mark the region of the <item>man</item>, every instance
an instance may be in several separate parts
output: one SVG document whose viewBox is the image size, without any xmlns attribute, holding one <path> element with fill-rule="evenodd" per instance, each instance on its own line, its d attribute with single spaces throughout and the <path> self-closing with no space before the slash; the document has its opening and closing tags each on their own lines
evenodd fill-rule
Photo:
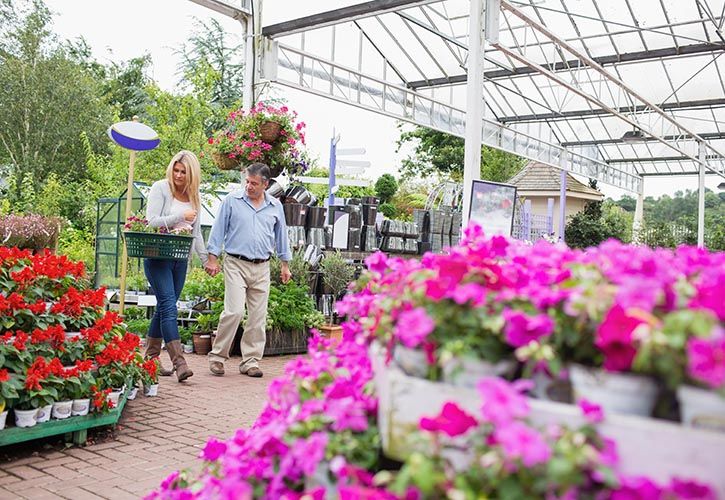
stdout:
<svg viewBox="0 0 725 500">
<path fill-rule="evenodd" d="M 254 163 L 246 169 L 246 188 L 229 194 L 224 200 L 212 228 L 208 245 L 208 259 L 205 269 L 212 276 L 220 271 L 218 260 L 222 247 L 226 255 L 224 262 L 224 275 L 225 287 L 224 310 L 220 317 L 216 339 L 212 350 L 208 356 L 210 372 L 215 375 L 224 375 L 224 361 L 228 359 L 233 340 L 245 312 L 245 303 L 248 310 L 246 323 L 240 344 L 242 359 L 239 369 L 240 373 L 253 377 L 262 377 L 263 373 L 259 367 L 266 341 L 265 329 L 270 282 L 269 259 L 275 250 L 281 261 L 281 279 L 285 284 L 291 278 L 288 263 L 291 259 L 284 213 L 280 202 L 266 193 L 270 176 L 270 168 L 262 163 Z"/>
</svg>

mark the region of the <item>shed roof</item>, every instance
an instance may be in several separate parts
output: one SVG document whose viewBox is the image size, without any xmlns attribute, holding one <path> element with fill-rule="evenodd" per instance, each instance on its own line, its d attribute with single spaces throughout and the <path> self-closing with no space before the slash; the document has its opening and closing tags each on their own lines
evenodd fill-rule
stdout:
<svg viewBox="0 0 725 500">
<path fill-rule="evenodd" d="M 509 181 L 509 183 L 515 185 L 519 191 L 544 191 L 548 192 L 560 190 L 561 182 L 561 170 L 557 168 L 541 163 L 531 161 L 520 172 Z M 567 193 L 578 193 L 593 196 L 604 197 L 602 193 L 584 184 L 568 173 L 566 175 L 566 189 Z"/>
</svg>

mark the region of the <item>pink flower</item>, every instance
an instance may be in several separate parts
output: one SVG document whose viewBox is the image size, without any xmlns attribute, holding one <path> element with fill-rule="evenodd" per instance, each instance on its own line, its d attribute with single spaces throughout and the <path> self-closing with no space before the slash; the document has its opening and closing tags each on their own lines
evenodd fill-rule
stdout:
<svg viewBox="0 0 725 500">
<path fill-rule="evenodd" d="M 210 438 L 207 442 L 205 446 L 199 457 L 207 461 L 216 461 L 220 456 L 224 454 L 227 448 L 226 444 L 214 438 Z"/>
<path fill-rule="evenodd" d="M 439 415 L 433 418 L 423 417 L 420 421 L 419 425 L 421 429 L 433 432 L 442 432 L 451 437 L 454 437 L 466 433 L 468 430 L 477 425 L 476 419 L 467 413 L 454 403 L 448 401 L 443 407 Z"/>
<path fill-rule="evenodd" d="M 383 274 L 388 266 L 387 259 L 386 255 L 382 252 L 379 251 L 372 254 L 366 258 L 364 262 L 367 268 L 372 271 L 381 274 Z"/>
<path fill-rule="evenodd" d="M 708 485 L 698 483 L 692 480 L 684 480 L 674 477 L 666 491 L 673 493 L 673 497 L 683 500 L 689 499 L 708 500 L 716 500 L 717 496 L 714 490 Z"/>
<path fill-rule="evenodd" d="M 528 344 L 529 342 L 534 341 L 551 334 L 554 328 L 554 322 L 547 314 L 541 314 L 534 316 L 529 316 L 522 312 L 508 309 L 503 310 L 503 317 L 506 321 L 505 332 L 506 341 L 513 347 L 520 347 Z"/>
<path fill-rule="evenodd" d="M 586 399 L 582 398 L 578 404 L 586 420 L 592 423 L 598 423 L 604 420 L 604 414 L 601 406 L 595 403 L 591 402 Z"/>
<path fill-rule="evenodd" d="M 658 485 L 646 477 L 624 477 L 620 478 L 621 482 L 619 489 L 611 493 L 610 500 L 660 500 L 662 492 Z"/>
<path fill-rule="evenodd" d="M 494 439 L 502 448 L 506 457 L 512 460 L 520 459 L 525 467 L 530 467 L 545 462 L 551 457 L 551 450 L 541 434 L 536 430 L 520 422 L 515 421 L 507 424 L 499 426 L 494 433 Z"/>
<path fill-rule="evenodd" d="M 457 304 L 462 305 L 466 304 L 470 302 L 472 306 L 479 306 L 485 304 L 486 298 L 486 288 L 476 283 L 466 283 L 468 284 L 461 285 L 456 288 L 453 293 L 453 299 Z"/>
<path fill-rule="evenodd" d="M 396 325 L 395 332 L 396 337 L 407 347 L 413 348 L 418 346 L 435 328 L 435 322 L 429 317 L 424 308 L 418 307 L 416 308 L 402 312 L 399 317 Z"/>
<path fill-rule="evenodd" d="M 705 384 L 714 389 L 722 387 L 725 383 L 725 334 L 721 328 L 718 328 L 713 336 L 708 339 L 694 338 L 689 339 L 687 345 L 688 369 L 688 374 L 694 379 Z"/>
<path fill-rule="evenodd" d="M 521 418 L 527 416 L 530 410 L 528 403 L 522 392 L 531 385 L 529 380 L 521 380 L 514 383 L 509 383 L 502 379 L 497 377 L 485 377 L 477 384 L 477 388 L 483 400 L 481 410 L 484 420 L 497 424 L 503 424 L 507 423 L 514 418 Z"/>
<path fill-rule="evenodd" d="M 619 304 L 615 304 L 609 311 L 598 329 L 595 344 L 603 353 L 605 358 L 604 369 L 611 371 L 625 371 L 630 369 L 637 351 L 634 345 L 633 331 L 640 325 L 646 322 L 642 319 L 629 315 Z"/>
</svg>

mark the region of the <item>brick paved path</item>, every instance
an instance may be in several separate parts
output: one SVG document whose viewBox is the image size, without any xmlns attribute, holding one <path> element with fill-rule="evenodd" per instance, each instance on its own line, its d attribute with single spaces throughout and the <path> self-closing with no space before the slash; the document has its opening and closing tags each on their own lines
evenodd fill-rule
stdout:
<svg viewBox="0 0 725 500">
<path fill-rule="evenodd" d="M 99 498 L 120 499 L 141 497 L 159 485 L 160 481 L 174 470 L 200 464 L 196 457 L 209 436 L 228 438 L 235 428 L 250 426 L 264 405 L 267 387 L 273 378 L 282 374 L 283 367 L 293 356 L 265 358 L 261 364 L 265 378 L 255 379 L 238 374 L 238 357 L 227 362 L 225 377 L 215 377 L 209 373 L 205 356 L 188 355 L 187 359 L 195 375 L 185 383 L 179 384 L 174 377 L 161 377 L 159 397 L 147 398 L 140 394 L 134 401 L 129 401 L 116 430 L 89 431 L 89 444 L 84 447 L 66 447 L 57 438 L 0 448 L 0 499 L 29 498 L 64 498 L 76 500 Z M 168 356 L 163 352 L 164 366 L 169 366 Z"/>
</svg>

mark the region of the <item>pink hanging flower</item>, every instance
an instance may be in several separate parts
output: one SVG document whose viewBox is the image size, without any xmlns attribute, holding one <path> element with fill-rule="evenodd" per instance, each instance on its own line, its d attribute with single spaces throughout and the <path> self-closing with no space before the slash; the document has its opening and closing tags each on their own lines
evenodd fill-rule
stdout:
<svg viewBox="0 0 725 500">
<path fill-rule="evenodd" d="M 582 412 L 586 420 L 592 423 L 598 423 L 602 422 L 604 418 L 604 414 L 601 406 L 586 399 L 583 398 L 579 401 L 578 405 Z"/>
<path fill-rule="evenodd" d="M 485 420 L 497 425 L 503 425 L 515 418 L 521 418 L 527 416 L 530 411 L 529 405 L 525 397 L 522 392 L 532 386 L 531 381 L 527 380 L 521 380 L 511 383 L 497 377 L 485 377 L 477 385 L 477 389 L 483 401 L 481 408 L 482 415 Z"/>
<path fill-rule="evenodd" d="M 541 434 L 536 430 L 518 421 L 515 421 L 498 427 L 494 433 L 494 439 L 502 448 L 506 457 L 511 460 L 516 460 L 520 459 L 524 466 L 529 467 L 545 462 L 551 457 L 551 450 Z"/>
<path fill-rule="evenodd" d="M 619 304 L 615 304 L 608 312 L 604 320 L 598 327 L 595 344 L 605 355 L 604 368 L 609 371 L 626 371 L 630 369 L 637 351 L 634 342 L 633 333 L 636 328 L 645 323 L 643 319 L 629 315 Z"/>
<path fill-rule="evenodd" d="M 214 438 L 210 438 L 207 442 L 204 448 L 200 454 L 200 458 L 201 458 L 207 461 L 215 461 L 222 455 L 226 452 L 227 447 L 226 443 L 218 440 Z"/>
</svg>

